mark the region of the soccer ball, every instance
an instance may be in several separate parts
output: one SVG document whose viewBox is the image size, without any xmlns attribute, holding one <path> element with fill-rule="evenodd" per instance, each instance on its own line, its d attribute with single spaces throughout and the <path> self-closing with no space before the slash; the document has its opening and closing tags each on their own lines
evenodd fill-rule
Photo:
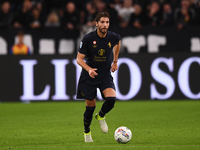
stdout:
<svg viewBox="0 0 200 150">
<path fill-rule="evenodd" d="M 123 143 L 123 144 L 127 143 L 131 140 L 132 136 L 132 133 L 130 129 L 124 126 L 122 126 L 118 128 L 115 130 L 114 136 L 115 140 L 119 143 Z"/>
</svg>

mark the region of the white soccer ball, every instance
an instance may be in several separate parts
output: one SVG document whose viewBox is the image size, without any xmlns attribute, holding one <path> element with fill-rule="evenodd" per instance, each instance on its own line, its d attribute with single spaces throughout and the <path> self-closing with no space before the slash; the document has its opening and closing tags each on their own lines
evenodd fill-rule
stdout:
<svg viewBox="0 0 200 150">
<path fill-rule="evenodd" d="M 132 136 L 132 133 L 130 129 L 124 126 L 122 126 L 118 128 L 115 130 L 114 136 L 115 140 L 119 143 L 123 143 L 123 144 L 127 143 L 131 140 Z"/>
</svg>

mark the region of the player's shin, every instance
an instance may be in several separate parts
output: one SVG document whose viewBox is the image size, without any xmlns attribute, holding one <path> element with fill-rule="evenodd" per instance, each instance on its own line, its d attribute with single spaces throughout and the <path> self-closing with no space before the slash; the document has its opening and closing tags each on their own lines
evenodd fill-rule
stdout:
<svg viewBox="0 0 200 150">
<path fill-rule="evenodd" d="M 106 113 L 108 113 L 114 106 L 116 99 L 115 97 L 106 97 L 106 99 L 102 106 L 101 110 L 99 111 L 99 115 L 100 117 L 104 117 Z"/>
<path fill-rule="evenodd" d="M 95 108 L 95 106 L 93 107 L 86 106 L 86 108 L 85 112 L 83 116 L 84 116 L 84 131 L 85 133 L 89 133 L 90 131 L 90 126 L 92 119 Z"/>
</svg>

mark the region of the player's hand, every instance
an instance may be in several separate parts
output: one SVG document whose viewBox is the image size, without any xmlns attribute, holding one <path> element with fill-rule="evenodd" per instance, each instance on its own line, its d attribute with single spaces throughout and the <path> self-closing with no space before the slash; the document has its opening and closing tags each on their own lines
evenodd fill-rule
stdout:
<svg viewBox="0 0 200 150">
<path fill-rule="evenodd" d="M 111 71 L 114 72 L 118 69 L 118 67 L 117 63 L 113 63 L 111 66 Z"/>
<path fill-rule="evenodd" d="M 90 68 L 88 72 L 91 78 L 96 78 L 94 77 L 98 75 L 96 72 L 97 69 L 96 68 L 92 68 L 91 70 Z"/>
</svg>

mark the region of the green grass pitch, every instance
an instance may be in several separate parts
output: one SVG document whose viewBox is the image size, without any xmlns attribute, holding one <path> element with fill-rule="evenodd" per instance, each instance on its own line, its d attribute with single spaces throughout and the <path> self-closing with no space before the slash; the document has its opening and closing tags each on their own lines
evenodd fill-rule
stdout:
<svg viewBox="0 0 200 150">
<path fill-rule="evenodd" d="M 85 101 L 55 102 L 31 102 L 30 104 L 16 103 L 0 103 L 0 150 L 5 150 L 9 149 L 18 150 L 96 150 L 177 150 L 200 150 L 200 101 L 184 100 L 186 101 L 171 100 L 169 101 L 117 101 L 114 108 L 110 113 L 106 115 L 106 119 L 109 129 L 108 134 L 105 134 L 100 130 L 98 122 L 94 118 L 91 126 L 92 136 L 95 143 L 85 143 L 83 136 L 83 113 L 85 109 Z M 133 136 L 130 142 L 126 144 L 119 144 L 114 139 L 114 130 L 120 126 L 126 126 L 131 129 Z M 95 113 L 100 109 L 103 102 L 98 100 Z"/>
</svg>

